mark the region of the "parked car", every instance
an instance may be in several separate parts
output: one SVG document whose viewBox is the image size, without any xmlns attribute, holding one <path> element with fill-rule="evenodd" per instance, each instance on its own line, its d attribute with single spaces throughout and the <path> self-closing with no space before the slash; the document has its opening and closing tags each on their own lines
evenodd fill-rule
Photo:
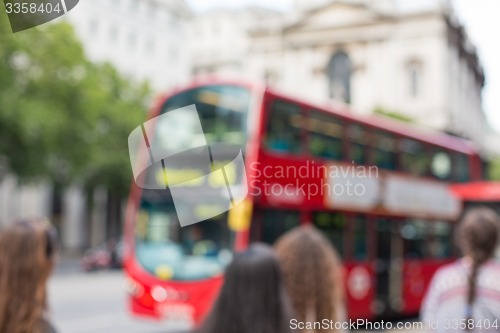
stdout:
<svg viewBox="0 0 500 333">
<path fill-rule="evenodd" d="M 123 261 L 124 243 L 122 239 L 118 241 L 111 239 L 97 246 L 91 248 L 85 251 L 81 259 L 81 266 L 83 270 L 87 272 L 105 269 L 118 269 L 122 267 Z"/>
</svg>

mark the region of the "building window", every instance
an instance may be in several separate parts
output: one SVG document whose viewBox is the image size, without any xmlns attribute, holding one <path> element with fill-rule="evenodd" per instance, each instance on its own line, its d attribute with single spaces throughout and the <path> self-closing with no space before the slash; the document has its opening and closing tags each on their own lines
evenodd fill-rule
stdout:
<svg viewBox="0 0 500 333">
<path fill-rule="evenodd" d="M 422 65 L 421 61 L 417 60 L 410 60 L 407 65 L 407 82 L 409 96 L 413 98 L 417 98 L 421 94 L 422 82 L 421 84 L 422 78 Z"/>
<path fill-rule="evenodd" d="M 156 4 L 154 3 L 150 3 L 147 7 L 146 14 L 148 19 L 154 19 L 156 17 L 156 13 L 158 9 Z"/>
<path fill-rule="evenodd" d="M 342 51 L 337 51 L 332 57 L 329 63 L 328 68 L 329 90 L 330 97 L 334 99 L 349 103 L 351 102 L 351 88 L 350 90 L 351 72 L 352 72 L 350 59 L 346 53 Z"/>
<path fill-rule="evenodd" d="M 93 19 L 89 21 L 89 27 L 88 32 L 89 30 L 89 35 L 95 38 L 95 36 L 98 32 L 99 28 L 99 22 L 95 19 Z"/>
<path fill-rule="evenodd" d="M 131 31 L 129 34 L 128 38 L 128 42 L 129 46 L 131 49 L 135 49 L 136 44 L 137 40 L 137 36 L 135 32 Z"/>
<path fill-rule="evenodd" d="M 109 40 L 111 44 L 113 44 L 117 41 L 118 37 L 118 30 L 116 26 L 111 26 L 109 30 Z"/>
<path fill-rule="evenodd" d="M 154 41 L 152 37 L 145 39 L 145 52 L 148 54 L 150 54 L 154 52 Z"/>
</svg>

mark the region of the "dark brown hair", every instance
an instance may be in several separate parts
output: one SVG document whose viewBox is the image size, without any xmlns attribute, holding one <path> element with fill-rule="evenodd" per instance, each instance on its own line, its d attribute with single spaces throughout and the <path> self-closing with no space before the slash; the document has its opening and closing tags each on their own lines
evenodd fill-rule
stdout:
<svg viewBox="0 0 500 333">
<path fill-rule="evenodd" d="M 46 329 L 46 324 L 43 317 L 47 307 L 46 284 L 54 265 L 53 255 L 55 248 L 54 240 L 48 222 L 41 220 L 21 220 L 0 231 L 0 332 L 19 333 L 43 333 Z"/>
<path fill-rule="evenodd" d="M 262 244 L 254 244 L 245 251 L 236 255 L 225 274 L 224 284 L 211 312 L 196 332 L 211 333 L 290 333 L 291 306 L 282 282 L 282 274 L 275 253 L 269 246 Z"/>
<path fill-rule="evenodd" d="M 462 219 L 457 233 L 459 246 L 464 255 L 472 260 L 471 270 L 469 276 L 468 283 L 467 304 L 468 306 L 466 315 L 468 320 L 472 318 L 472 306 L 476 297 L 476 287 L 478 272 L 481 265 L 494 256 L 498 241 L 499 223 L 499 216 L 492 210 L 484 206 L 479 208 L 473 208 L 467 211 Z"/>
<path fill-rule="evenodd" d="M 340 320 L 336 317 L 337 307 L 342 305 L 342 294 L 341 269 L 337 253 L 326 238 L 312 226 L 303 226 L 294 229 L 285 234 L 276 242 L 275 247 L 284 274 L 286 286 L 299 321 L 319 321 L 325 319 Z M 321 329 L 322 333 L 330 330 Z"/>
</svg>

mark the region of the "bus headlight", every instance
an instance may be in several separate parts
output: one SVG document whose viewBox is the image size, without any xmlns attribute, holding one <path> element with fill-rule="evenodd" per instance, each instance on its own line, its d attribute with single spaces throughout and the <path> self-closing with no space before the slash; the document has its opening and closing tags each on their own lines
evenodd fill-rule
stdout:
<svg viewBox="0 0 500 333">
<path fill-rule="evenodd" d="M 159 303 L 163 302 L 167 299 L 168 295 L 167 291 L 166 289 L 160 286 L 156 285 L 151 288 L 151 295 L 154 300 Z"/>
</svg>

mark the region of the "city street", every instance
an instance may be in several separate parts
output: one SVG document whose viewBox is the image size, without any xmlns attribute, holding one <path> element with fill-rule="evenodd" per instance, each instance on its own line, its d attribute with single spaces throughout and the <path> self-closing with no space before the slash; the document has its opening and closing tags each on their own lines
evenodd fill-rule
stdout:
<svg viewBox="0 0 500 333">
<path fill-rule="evenodd" d="M 173 328 L 166 325 L 132 317 L 127 313 L 125 293 L 123 291 L 123 274 L 119 270 L 114 272 L 82 273 L 71 273 L 57 274 L 50 280 L 49 292 L 51 312 L 54 324 L 60 333 L 112 333 L 116 332 L 125 333 L 156 333 L 172 331 Z"/>
<path fill-rule="evenodd" d="M 116 332 L 123 333 L 162 333 L 174 331 L 178 331 L 180 327 L 175 327 L 142 319 L 134 318 L 127 313 L 125 294 L 122 287 L 123 281 L 123 273 L 119 271 L 90 273 L 71 272 L 75 267 L 58 268 L 57 274 L 51 278 L 49 289 L 51 311 L 55 326 L 62 333 L 112 333 Z M 408 330 L 407 332 L 417 332 Z"/>
<path fill-rule="evenodd" d="M 311 332 L 366 333 L 428 333 L 446 330 L 496 330 L 500 319 L 500 281 L 496 280 L 500 257 L 500 144 L 500 47 L 498 43 L 500 0 L 355 0 L 73 0 L 5 1 L 0 6 L 0 333 L 29 333 L 50 322 L 57 333 L 241 333 Z"/>
</svg>

